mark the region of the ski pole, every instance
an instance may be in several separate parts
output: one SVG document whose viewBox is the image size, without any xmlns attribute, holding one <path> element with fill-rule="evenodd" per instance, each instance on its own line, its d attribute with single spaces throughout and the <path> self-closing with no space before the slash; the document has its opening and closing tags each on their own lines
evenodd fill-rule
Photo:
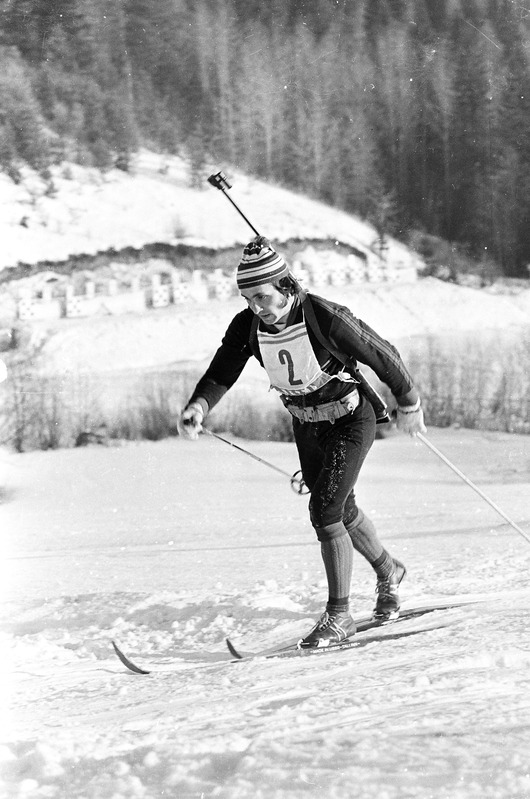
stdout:
<svg viewBox="0 0 530 799">
<path fill-rule="evenodd" d="M 514 529 L 530 543 L 530 536 L 518 525 L 494 502 L 474 483 L 459 469 L 430 441 L 422 433 L 416 433 L 416 437 L 425 445 L 450 468 L 468 485 L 477 493 Z"/>
<path fill-rule="evenodd" d="M 227 194 L 227 190 L 231 188 L 231 184 L 229 184 L 224 173 L 221 171 L 208 177 L 208 182 L 213 186 L 222 191 L 222 192 L 232 204 L 257 236 L 261 235 L 252 224 L 231 197 Z"/>
<path fill-rule="evenodd" d="M 291 476 L 287 472 L 264 459 L 210 430 L 203 427 L 202 432 L 234 448 L 283 475 L 289 478 L 291 487 L 295 493 L 302 494 L 308 493 L 307 487 L 301 475 L 300 469 Z"/>
</svg>

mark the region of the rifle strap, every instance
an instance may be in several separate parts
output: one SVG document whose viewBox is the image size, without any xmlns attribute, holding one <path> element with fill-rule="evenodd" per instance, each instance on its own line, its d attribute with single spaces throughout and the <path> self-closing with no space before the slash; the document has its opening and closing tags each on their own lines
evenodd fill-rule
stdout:
<svg viewBox="0 0 530 799">
<path fill-rule="evenodd" d="M 375 411 L 377 424 L 390 422 L 386 403 L 358 368 L 355 360 L 340 352 L 323 334 L 315 314 L 311 300 L 306 291 L 302 290 L 299 295 L 307 324 L 321 345 L 341 363 L 352 371 L 355 379 L 358 383 L 360 391 L 364 394 L 371 404 Z M 256 314 L 252 321 L 250 333 L 250 346 L 253 353 L 259 353 L 259 347 L 257 341 L 257 332 L 259 324 L 259 318 Z"/>
</svg>

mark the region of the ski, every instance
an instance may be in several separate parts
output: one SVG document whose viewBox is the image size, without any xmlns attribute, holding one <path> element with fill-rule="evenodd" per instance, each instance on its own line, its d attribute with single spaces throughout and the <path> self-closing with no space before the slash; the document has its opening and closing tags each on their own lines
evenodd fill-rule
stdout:
<svg viewBox="0 0 530 799">
<path fill-rule="evenodd" d="M 357 634 L 340 642 L 323 647 L 302 647 L 295 645 L 280 648 L 275 650 L 244 655 L 238 652 L 231 642 L 227 641 L 227 645 L 234 658 L 233 663 L 245 662 L 261 658 L 266 659 L 305 657 L 330 654 L 345 650 L 362 648 L 372 643 L 399 639 L 442 628 L 449 626 L 449 622 L 440 621 L 439 624 L 431 624 L 411 630 L 404 630 L 386 634 L 377 633 L 361 637 Z M 376 625 L 384 628 L 392 626 L 397 620 L 385 624 Z"/>
<path fill-rule="evenodd" d="M 335 652 L 355 648 L 360 648 L 376 641 L 394 639 L 446 626 L 443 622 L 435 628 L 431 625 L 426 628 L 381 635 L 381 633 L 369 636 L 360 636 L 360 634 L 377 629 L 386 629 L 404 621 L 420 617 L 433 612 L 446 610 L 486 601 L 488 597 L 439 600 L 421 605 L 401 608 L 398 618 L 387 620 L 379 620 L 370 615 L 361 616 L 356 618 L 356 631 L 355 636 L 338 643 L 323 647 L 300 647 L 298 641 L 289 643 L 281 646 L 248 653 L 241 653 L 229 638 L 225 639 L 229 651 L 236 661 L 246 661 L 258 658 L 263 658 L 267 659 L 276 658 L 301 657 Z"/>
<path fill-rule="evenodd" d="M 295 640 L 279 646 L 248 653 L 241 653 L 229 638 L 225 640 L 232 659 L 219 658 L 208 662 L 201 661 L 194 666 L 213 666 L 223 664 L 247 662 L 259 658 L 277 658 L 300 657 L 324 654 L 362 647 L 377 641 L 396 639 L 447 626 L 442 619 L 437 626 L 430 625 L 423 628 L 393 632 L 389 629 L 403 621 L 413 619 L 433 612 L 451 609 L 493 600 L 494 597 L 486 595 L 474 595 L 467 597 L 440 598 L 426 603 L 401 608 L 399 617 L 387 622 L 374 619 L 371 613 L 355 618 L 357 631 L 355 636 L 337 644 L 322 648 L 299 648 Z M 115 641 L 112 641 L 113 650 L 123 665 L 131 672 L 138 675 L 147 675 L 168 669 L 155 668 L 155 670 L 143 668 L 134 663 L 120 648 Z M 380 630 L 380 632 L 370 635 L 362 635 L 372 630 Z"/>
<path fill-rule="evenodd" d="M 114 650 L 116 654 L 122 663 L 133 673 L 138 674 L 146 675 L 152 673 L 148 670 L 142 669 L 131 661 L 120 649 L 114 641 L 111 641 Z"/>
</svg>

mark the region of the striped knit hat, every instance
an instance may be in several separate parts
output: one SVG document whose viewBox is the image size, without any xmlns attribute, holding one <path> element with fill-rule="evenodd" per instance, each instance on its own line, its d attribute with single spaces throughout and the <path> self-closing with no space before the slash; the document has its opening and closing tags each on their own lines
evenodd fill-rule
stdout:
<svg viewBox="0 0 530 799">
<path fill-rule="evenodd" d="M 282 256 L 275 251 L 265 237 L 258 237 L 245 247 L 242 258 L 237 270 L 237 285 L 240 290 L 254 287 L 261 284 L 273 282 L 290 274 L 289 269 Z"/>
</svg>

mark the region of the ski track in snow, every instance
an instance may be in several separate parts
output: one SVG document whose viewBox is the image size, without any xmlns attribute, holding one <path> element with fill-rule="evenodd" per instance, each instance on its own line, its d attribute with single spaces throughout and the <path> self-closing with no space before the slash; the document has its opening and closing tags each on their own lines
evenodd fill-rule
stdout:
<svg viewBox="0 0 530 799">
<path fill-rule="evenodd" d="M 1 797 L 80 799 L 182 798 L 269 799 L 321 796 L 333 799 L 427 799 L 530 799 L 530 652 L 530 592 L 527 579 L 530 547 L 417 442 L 397 436 L 375 443 L 359 486 L 360 503 L 373 517 L 387 546 L 408 563 L 409 575 L 403 587 L 403 601 L 414 603 L 436 596 L 491 596 L 486 602 L 440 612 L 385 628 L 384 635 L 433 628 L 324 657 L 230 663 L 224 640 L 228 634 L 242 652 L 273 645 L 303 634 L 324 606 L 326 589 L 318 549 L 307 521 L 306 501 L 289 490 L 288 481 L 206 439 L 194 445 L 178 440 L 129 446 L 1 456 L 9 464 L 10 501 L 0 506 L 4 553 L 2 620 L 2 673 Z M 434 430 L 428 435 L 520 523 L 526 518 L 530 477 L 530 440 L 526 437 Z M 375 581 L 365 563 L 357 559 L 352 590 L 354 613 L 370 609 Z M 297 468 L 293 445 L 251 442 L 250 449 L 289 471 Z M 154 669 L 148 677 L 130 674 L 112 653 L 113 638 L 138 665 Z M 511 475 L 498 468 L 510 452 Z"/>
</svg>

